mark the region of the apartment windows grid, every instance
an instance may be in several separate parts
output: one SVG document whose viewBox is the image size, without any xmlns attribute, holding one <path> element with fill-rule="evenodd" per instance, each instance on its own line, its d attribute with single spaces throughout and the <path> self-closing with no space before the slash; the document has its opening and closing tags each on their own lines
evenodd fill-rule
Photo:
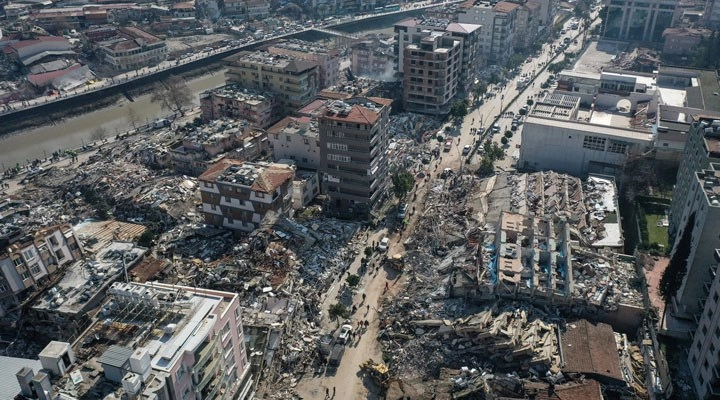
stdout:
<svg viewBox="0 0 720 400">
<path fill-rule="evenodd" d="M 347 151 L 348 149 L 348 145 L 339 143 L 328 142 L 327 145 L 328 148 L 334 150 Z"/>
<path fill-rule="evenodd" d="M 342 155 L 332 154 L 328 154 L 326 159 L 333 161 L 344 162 L 348 163 L 351 162 L 351 157 Z"/>
<path fill-rule="evenodd" d="M 611 140 L 608 148 L 608 152 L 619 154 L 625 154 L 627 151 L 628 145 L 626 142 Z"/>
<path fill-rule="evenodd" d="M 36 263 L 30 267 L 30 271 L 32 275 L 38 275 L 41 271 L 39 264 Z"/>
<path fill-rule="evenodd" d="M 583 147 L 584 148 L 592 150 L 604 151 L 605 149 L 606 139 L 601 137 L 593 136 L 584 136 Z"/>
</svg>

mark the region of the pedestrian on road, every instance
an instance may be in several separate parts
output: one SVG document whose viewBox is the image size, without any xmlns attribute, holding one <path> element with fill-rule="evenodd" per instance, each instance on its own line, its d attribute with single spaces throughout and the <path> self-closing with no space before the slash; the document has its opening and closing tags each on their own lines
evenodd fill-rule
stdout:
<svg viewBox="0 0 720 400">
<path fill-rule="evenodd" d="M 325 397 L 326 399 L 329 398 L 329 388 L 326 387 L 326 395 Z"/>
<path fill-rule="evenodd" d="M 363 303 L 366 299 L 366 294 L 364 293 L 363 292 L 362 297 Z"/>
</svg>

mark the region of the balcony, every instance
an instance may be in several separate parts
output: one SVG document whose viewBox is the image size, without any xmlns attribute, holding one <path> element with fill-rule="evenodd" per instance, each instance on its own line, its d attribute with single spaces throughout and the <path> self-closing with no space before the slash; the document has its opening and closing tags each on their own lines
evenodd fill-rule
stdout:
<svg viewBox="0 0 720 400">
<path fill-rule="evenodd" d="M 200 382 L 196 387 L 203 388 L 215 377 L 219 364 L 220 366 L 220 361 L 221 357 L 219 356 L 211 361 L 205 368 L 205 373 L 201 374 L 202 378 L 201 377 Z"/>
</svg>

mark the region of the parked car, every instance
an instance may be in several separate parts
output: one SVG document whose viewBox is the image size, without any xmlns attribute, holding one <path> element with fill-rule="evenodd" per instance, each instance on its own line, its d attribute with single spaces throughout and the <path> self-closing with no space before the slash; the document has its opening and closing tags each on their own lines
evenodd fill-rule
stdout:
<svg viewBox="0 0 720 400">
<path fill-rule="evenodd" d="M 352 326 L 348 324 L 344 324 L 340 329 L 337 339 L 338 343 L 345 344 L 347 343 L 350 337 L 350 335 L 352 331 Z"/>
<path fill-rule="evenodd" d="M 449 138 L 449 139 L 446 140 L 444 146 L 444 152 L 448 152 L 450 151 L 452 146 L 453 140 Z"/>
<path fill-rule="evenodd" d="M 401 219 L 405 218 L 405 217 L 407 214 L 408 205 L 406 203 L 402 203 L 404 204 L 399 205 L 398 210 L 397 217 Z"/>
<path fill-rule="evenodd" d="M 463 147 L 462 154 L 463 155 L 467 155 L 469 154 L 471 150 L 471 146 L 470 145 L 466 145 Z"/>
<path fill-rule="evenodd" d="M 384 252 L 388 250 L 389 246 L 389 239 L 388 237 L 384 237 L 380 242 L 378 246 L 378 248 L 379 250 Z"/>
<path fill-rule="evenodd" d="M 493 134 L 498 133 L 500 132 L 500 128 L 499 124 L 496 123 L 492 125 L 491 131 Z"/>
</svg>

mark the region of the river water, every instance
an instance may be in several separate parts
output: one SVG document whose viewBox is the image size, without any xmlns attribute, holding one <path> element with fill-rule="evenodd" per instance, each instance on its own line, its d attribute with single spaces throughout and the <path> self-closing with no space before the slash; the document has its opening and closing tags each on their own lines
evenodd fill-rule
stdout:
<svg viewBox="0 0 720 400">
<path fill-rule="evenodd" d="M 83 142 L 91 141 L 91 137 L 98 127 L 104 128 L 108 136 L 115 136 L 116 132 L 124 132 L 132 128 L 128 121 L 129 108 L 133 109 L 143 122 L 152 121 L 167 114 L 159 105 L 150 101 L 151 94 L 135 97 L 132 103 L 124 97 L 114 105 L 85 114 L 58 122 L 56 125 L 46 125 L 27 130 L 15 132 L 0 139 L 0 169 L 9 168 L 17 163 L 25 164 L 27 160 L 33 160 L 37 158 L 43 158 L 58 149 L 80 147 Z M 199 105 L 199 94 L 204 91 L 224 84 L 224 69 L 187 81 L 187 85 L 192 92 L 195 106 Z"/>
</svg>

